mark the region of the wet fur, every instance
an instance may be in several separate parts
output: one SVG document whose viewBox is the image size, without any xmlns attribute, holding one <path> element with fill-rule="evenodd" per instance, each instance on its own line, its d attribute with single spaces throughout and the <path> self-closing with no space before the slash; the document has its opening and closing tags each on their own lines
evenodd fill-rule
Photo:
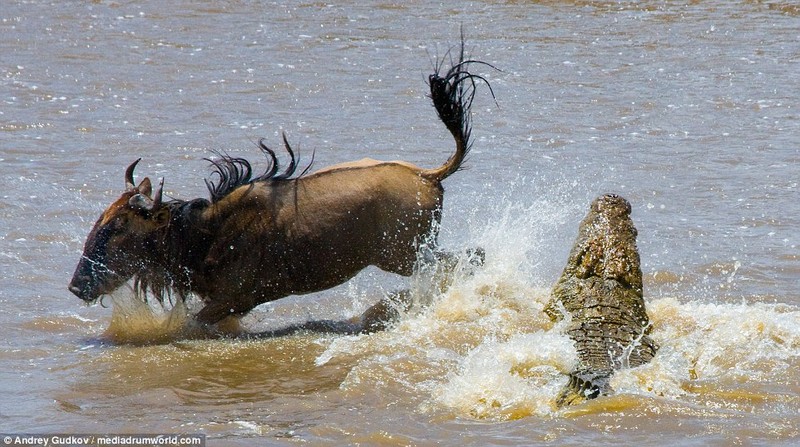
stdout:
<svg viewBox="0 0 800 447">
<path fill-rule="evenodd" d="M 90 303 L 133 277 L 135 290 L 144 300 L 149 292 L 160 301 L 195 293 L 206 302 L 197 317 L 201 322 L 212 324 L 229 315 L 242 315 L 259 304 L 291 295 L 323 290 L 345 282 L 369 264 L 400 275 L 412 274 L 420 244 L 435 245 L 435 230 L 441 217 L 443 190 L 441 181 L 461 168 L 471 145 L 469 115 L 476 80 L 483 80 L 466 69 L 479 61 L 464 60 L 463 44 L 458 60 L 444 73 L 441 63 L 429 78 L 430 95 L 438 115 L 455 139 L 456 151 L 440 168 L 422 169 L 406 162 L 382 162 L 371 160 L 335 165 L 312 174 L 295 175 L 299 164 L 284 135 L 289 164 L 282 169 L 275 152 L 260 141 L 258 145 L 269 161 L 265 172 L 255 176 L 248 160 L 221 154 L 211 162 L 215 170 L 207 184 L 210 199 L 177 200 L 161 203 L 161 190 L 152 198 L 149 178 L 133 187 L 134 162 L 126 172 L 127 191 L 103 214 L 91 232 L 69 290 Z"/>
</svg>

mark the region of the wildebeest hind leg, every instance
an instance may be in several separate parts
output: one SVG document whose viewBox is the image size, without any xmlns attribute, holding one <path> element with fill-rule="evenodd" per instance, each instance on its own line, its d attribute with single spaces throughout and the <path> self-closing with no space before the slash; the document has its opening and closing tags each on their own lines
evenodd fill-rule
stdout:
<svg viewBox="0 0 800 447">
<path fill-rule="evenodd" d="M 455 277 L 458 270 L 470 276 L 475 268 L 483 266 L 485 259 L 485 251 L 479 247 L 468 249 L 463 252 L 454 252 L 439 250 L 432 250 L 429 248 L 423 247 L 415 267 L 415 271 L 431 278 L 436 291 L 441 294 L 450 287 Z M 466 258 L 467 263 L 460 263 Z"/>
<path fill-rule="evenodd" d="M 462 254 L 457 254 L 453 252 L 443 251 L 435 251 L 433 254 L 437 262 L 445 266 L 448 271 L 454 271 L 460 259 L 465 256 L 470 266 L 477 267 L 483 266 L 485 261 L 485 250 L 481 247 L 476 247 L 465 250 Z"/>
<path fill-rule="evenodd" d="M 455 271 L 461 259 L 466 258 L 468 266 L 475 267 L 483 267 L 485 260 L 485 250 L 481 247 L 467 249 L 461 253 L 439 250 L 423 250 L 418 261 L 421 264 L 417 267 L 427 268 L 427 266 L 432 266 L 450 275 Z"/>
</svg>

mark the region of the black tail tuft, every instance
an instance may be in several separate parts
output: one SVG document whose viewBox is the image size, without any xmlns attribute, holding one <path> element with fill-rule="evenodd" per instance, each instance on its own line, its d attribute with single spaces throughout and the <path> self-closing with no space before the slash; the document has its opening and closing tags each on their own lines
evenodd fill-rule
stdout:
<svg viewBox="0 0 800 447">
<path fill-rule="evenodd" d="M 495 96 L 490 84 L 484 77 L 470 73 L 468 69 L 470 65 L 475 64 L 485 65 L 495 69 L 497 68 L 485 62 L 465 58 L 465 40 L 462 32 L 461 43 L 457 61 L 453 60 L 452 50 L 448 51 L 444 58 L 438 61 L 434 73 L 429 76 L 430 96 L 439 117 L 453 136 L 457 144 L 456 152 L 443 167 L 435 171 L 438 178 L 445 178 L 459 169 L 471 147 L 470 137 L 471 133 L 470 110 L 475 94 L 477 82 L 482 80 L 488 87 L 494 99 Z M 450 58 L 450 68 L 443 72 L 445 61 Z"/>
</svg>

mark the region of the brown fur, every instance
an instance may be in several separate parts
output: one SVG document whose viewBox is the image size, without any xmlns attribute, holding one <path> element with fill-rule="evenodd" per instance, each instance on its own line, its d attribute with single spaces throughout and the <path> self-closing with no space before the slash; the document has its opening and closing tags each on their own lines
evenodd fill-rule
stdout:
<svg viewBox="0 0 800 447">
<path fill-rule="evenodd" d="M 191 292 L 204 299 L 205 307 L 196 315 L 199 321 L 213 325 L 227 316 L 244 314 L 260 304 L 294 294 L 303 294 L 323 290 L 343 283 L 371 264 L 399 275 L 411 275 L 421 243 L 434 244 L 443 198 L 442 180 L 460 168 L 470 147 L 469 110 L 477 77 L 464 70 L 473 62 L 463 60 L 463 44 L 459 61 L 440 77 L 439 70 L 430 77 L 431 97 L 438 114 L 455 139 L 456 150 L 446 163 L 436 169 L 423 169 L 406 162 L 381 162 L 368 159 L 331 166 L 309 175 L 291 178 L 296 166 L 294 155 L 284 137 L 291 164 L 279 174 L 276 154 L 260 142 L 263 151 L 273 162 L 260 177 L 252 178 L 250 164 L 244 159 L 227 157 L 213 163 L 220 183 L 208 183 L 211 200 L 161 202 L 161 187 L 153 195 L 150 181 L 146 178 L 136 187 L 133 183 L 134 162 L 125 172 L 127 191 L 104 212 L 89 235 L 69 289 L 80 298 L 90 303 L 133 278 L 136 289 L 143 295 L 149 291 L 159 300 L 174 294 L 183 299 Z"/>
<path fill-rule="evenodd" d="M 419 169 L 388 163 L 358 168 L 331 169 L 287 182 L 275 184 L 262 183 L 240 187 L 223 200 L 210 206 L 200 214 L 197 225 L 221 235 L 211 243 L 205 259 L 206 274 L 197 280 L 193 291 L 207 298 L 209 304 L 197 316 L 202 320 L 208 315 L 246 312 L 257 304 L 290 295 L 319 291 L 341 284 L 369 265 L 403 275 L 412 274 L 417 249 L 437 221 L 443 193 L 440 183 L 422 179 Z M 248 293 L 260 289 L 259 297 Z M 232 271 L 242 272 L 237 275 L 224 275 Z M 252 295 L 253 301 L 241 299 Z"/>
</svg>

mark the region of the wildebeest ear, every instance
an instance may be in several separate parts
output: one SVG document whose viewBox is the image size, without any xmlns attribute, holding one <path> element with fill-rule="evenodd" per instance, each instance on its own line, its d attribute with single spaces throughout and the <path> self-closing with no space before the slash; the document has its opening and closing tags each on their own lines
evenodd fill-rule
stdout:
<svg viewBox="0 0 800 447">
<path fill-rule="evenodd" d="M 152 186 L 150 181 L 148 177 L 145 177 L 140 183 L 137 188 L 137 190 L 139 193 L 149 197 L 150 195 L 151 197 L 152 190 Z"/>
<path fill-rule="evenodd" d="M 128 204 L 133 207 L 145 210 L 152 210 L 154 206 L 154 202 L 151 198 L 141 193 L 137 193 L 129 199 Z"/>
<path fill-rule="evenodd" d="M 158 228 L 164 226 L 169 222 L 170 217 L 170 213 L 168 207 L 162 207 L 156 211 L 153 215 L 152 219 Z"/>
</svg>

